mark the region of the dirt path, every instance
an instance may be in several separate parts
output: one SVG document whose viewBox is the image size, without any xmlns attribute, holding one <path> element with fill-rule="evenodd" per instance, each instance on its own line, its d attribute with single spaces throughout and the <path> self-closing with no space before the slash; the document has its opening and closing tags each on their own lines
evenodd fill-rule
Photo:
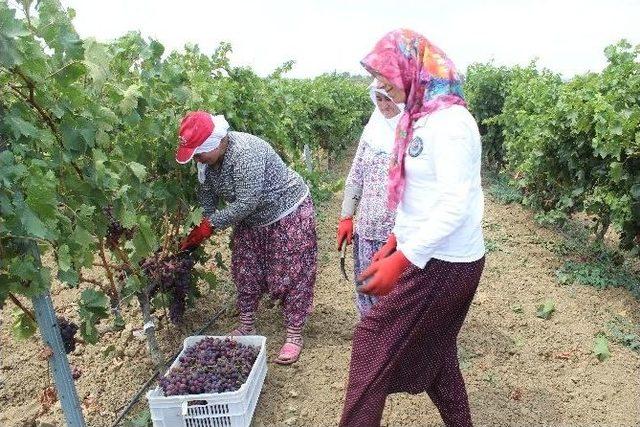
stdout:
<svg viewBox="0 0 640 427">
<path fill-rule="evenodd" d="M 485 232 L 493 250 L 488 254 L 486 269 L 469 315 L 460 337 L 461 358 L 475 421 L 479 425 L 495 426 L 570 425 L 640 426 L 640 355 L 622 346 L 611 344 L 612 357 L 601 364 L 592 353 L 594 337 L 615 314 L 628 318 L 638 324 L 640 304 L 624 290 L 598 291 L 592 288 L 559 286 L 554 275 L 562 261 L 549 249 L 560 240 L 550 232 L 535 225 L 531 215 L 519 206 L 504 206 L 487 199 Z M 292 369 L 272 365 L 256 416 L 256 425 L 294 425 L 315 426 L 336 425 L 340 415 L 349 360 L 351 332 L 357 319 L 353 302 L 351 285 L 341 278 L 334 246 L 335 213 L 340 208 L 337 197 L 326 209 L 327 215 L 319 224 L 322 261 L 317 283 L 316 308 L 308 329 L 307 347 L 298 365 Z M 382 425 L 393 426 L 418 426 L 441 425 L 439 415 L 425 396 L 396 395 L 388 399 Z M 271 337 L 272 351 L 277 351 L 280 318 L 275 312 L 267 311 L 261 317 L 261 328 Z M 549 321 L 535 317 L 536 306 L 547 299 L 554 299 L 557 309 Z"/>
<path fill-rule="evenodd" d="M 592 353 L 594 338 L 614 316 L 621 316 L 636 324 L 640 324 L 640 303 L 625 290 L 611 289 L 601 291 L 591 288 L 558 285 L 554 273 L 563 261 L 551 250 L 561 240 L 550 231 L 537 226 L 529 213 L 519 206 L 498 204 L 487 198 L 484 230 L 491 249 L 479 289 L 460 337 L 460 357 L 476 424 L 482 426 L 636 426 L 640 425 L 640 355 L 617 343 L 610 343 L 612 358 L 600 363 Z M 321 209 L 318 221 L 320 260 L 314 312 L 306 330 L 306 346 L 299 362 L 291 368 L 271 364 L 254 419 L 255 426 L 336 426 L 340 415 L 349 361 L 352 330 L 357 320 L 351 284 L 342 278 L 338 266 L 338 254 L 334 250 L 335 216 L 340 208 L 338 195 Z M 152 372 L 142 343 L 129 330 L 107 334 L 100 344 L 79 349 L 70 356 L 71 362 L 84 371 L 77 383 L 89 425 L 93 427 L 108 426 L 122 407 Z M 0 360 L 0 426 L 36 426 L 36 420 L 56 424 L 61 418 L 59 403 L 42 415 L 36 395 L 47 380 L 45 362 L 32 362 L 38 350 L 36 339 L 19 344 L 9 338 L 10 312 L 2 314 Z M 388 426 L 441 426 L 439 415 L 425 396 L 394 395 L 387 402 L 382 424 Z M 162 347 L 167 352 L 178 347 L 187 330 L 193 330 L 221 307 L 230 304 L 231 287 L 226 285 L 207 296 L 191 313 L 185 328 L 166 327 L 159 332 Z M 283 338 L 282 318 L 278 307 L 265 302 L 260 309 L 258 330 L 267 336 L 270 357 L 275 356 Z M 53 293 L 56 306 L 72 315 L 76 290 L 66 290 L 56 286 Z M 556 311 L 548 321 L 535 317 L 536 306 L 547 299 L 555 300 Z M 209 334 L 225 333 L 235 321 L 230 313 L 210 329 Z M 110 343 L 123 350 L 110 353 Z"/>
</svg>

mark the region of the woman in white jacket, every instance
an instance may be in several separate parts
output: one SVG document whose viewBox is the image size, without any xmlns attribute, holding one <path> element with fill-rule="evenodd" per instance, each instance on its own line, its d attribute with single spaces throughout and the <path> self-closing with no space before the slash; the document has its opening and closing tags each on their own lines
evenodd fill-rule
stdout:
<svg viewBox="0 0 640 427">
<path fill-rule="evenodd" d="M 357 326 L 354 334 L 349 378 L 341 426 L 379 426 L 387 394 L 400 392 L 427 393 L 438 409 L 447 426 L 471 426 L 471 418 L 467 394 L 457 359 L 457 336 L 476 290 L 484 265 L 484 244 L 481 226 L 484 204 L 480 178 L 481 143 L 476 122 L 465 107 L 460 80 L 453 64 L 442 51 L 419 34 L 409 30 L 395 30 L 381 39 L 361 63 L 380 82 L 396 103 L 404 103 L 405 107 L 397 129 L 388 189 L 390 209 L 398 206 L 394 229 L 387 242 L 376 254 L 371 265 L 359 278 L 364 282 L 359 291 L 381 297 Z"/>
</svg>

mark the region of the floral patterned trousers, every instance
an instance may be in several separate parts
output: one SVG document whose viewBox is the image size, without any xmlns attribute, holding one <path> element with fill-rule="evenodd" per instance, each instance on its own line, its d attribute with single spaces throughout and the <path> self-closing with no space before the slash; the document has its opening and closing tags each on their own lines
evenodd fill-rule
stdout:
<svg viewBox="0 0 640 427">
<path fill-rule="evenodd" d="M 241 314 L 254 314 L 257 310 L 259 302 L 263 294 L 268 293 L 272 299 L 279 299 L 282 304 L 286 327 L 300 328 L 304 325 L 312 309 L 317 267 L 317 242 L 314 205 L 309 195 L 295 211 L 272 224 L 259 227 L 236 227 L 233 235 L 232 272 L 237 291 L 237 307 Z"/>
</svg>

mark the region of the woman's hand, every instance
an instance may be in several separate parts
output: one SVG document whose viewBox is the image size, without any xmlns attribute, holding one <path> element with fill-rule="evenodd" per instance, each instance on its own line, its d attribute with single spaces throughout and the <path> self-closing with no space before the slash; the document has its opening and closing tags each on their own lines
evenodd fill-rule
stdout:
<svg viewBox="0 0 640 427">
<path fill-rule="evenodd" d="M 187 238 L 182 241 L 180 246 L 180 250 L 186 250 L 195 247 L 199 246 L 202 242 L 213 234 L 213 227 L 209 219 L 205 217 L 201 220 L 200 224 L 192 229 Z"/>
<path fill-rule="evenodd" d="M 377 296 L 383 296 L 389 294 L 393 289 L 404 272 L 411 264 L 411 263 L 400 250 L 396 250 L 392 255 L 372 263 L 361 275 L 358 280 L 362 282 L 368 279 L 366 283 L 358 288 L 359 293 L 371 294 Z"/>
<path fill-rule="evenodd" d="M 391 254 L 396 250 L 397 244 L 396 236 L 392 232 L 388 238 L 387 242 L 376 252 L 372 258 L 372 262 L 378 261 L 387 257 Z"/>
<path fill-rule="evenodd" d="M 337 245 L 338 251 L 340 251 L 343 243 L 346 240 L 348 246 L 352 243 L 353 233 L 353 222 L 352 217 L 346 217 L 340 219 L 338 226 L 337 237 Z"/>
</svg>

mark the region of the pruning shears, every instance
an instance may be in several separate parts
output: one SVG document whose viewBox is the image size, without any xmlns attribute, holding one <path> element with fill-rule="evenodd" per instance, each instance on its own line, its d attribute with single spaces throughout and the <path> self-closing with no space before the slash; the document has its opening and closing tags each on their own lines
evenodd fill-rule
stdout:
<svg viewBox="0 0 640 427">
<path fill-rule="evenodd" d="M 347 243 L 346 238 L 342 243 L 341 249 L 340 262 L 340 268 L 345 279 L 349 280 L 346 272 L 345 265 L 345 259 L 346 255 Z"/>
</svg>

